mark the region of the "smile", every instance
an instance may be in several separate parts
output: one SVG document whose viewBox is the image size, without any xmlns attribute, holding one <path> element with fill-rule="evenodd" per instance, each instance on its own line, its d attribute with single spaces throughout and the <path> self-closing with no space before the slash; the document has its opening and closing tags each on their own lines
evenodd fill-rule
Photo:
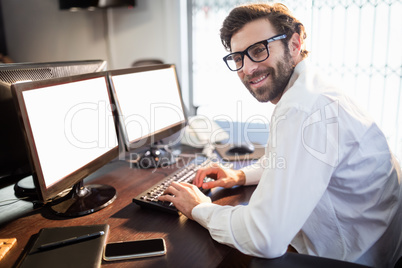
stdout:
<svg viewBox="0 0 402 268">
<path fill-rule="evenodd" d="M 264 75 L 259 78 L 253 81 L 250 81 L 251 84 L 256 84 L 262 81 L 268 77 L 268 75 Z"/>
</svg>

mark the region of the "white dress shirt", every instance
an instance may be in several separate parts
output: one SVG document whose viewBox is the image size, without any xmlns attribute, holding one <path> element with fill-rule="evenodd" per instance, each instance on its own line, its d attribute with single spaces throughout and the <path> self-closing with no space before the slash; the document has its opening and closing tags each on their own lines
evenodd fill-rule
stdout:
<svg viewBox="0 0 402 268">
<path fill-rule="evenodd" d="M 296 67 L 283 96 L 276 106 L 271 118 L 269 138 L 264 156 L 257 163 L 243 169 L 246 175 L 246 185 L 258 184 L 251 198 L 248 205 L 226 206 L 204 203 L 195 207 L 192 212 L 193 218 L 208 230 L 213 238 L 219 242 L 235 247 L 243 253 L 258 257 L 273 258 L 285 254 L 289 243 L 300 253 L 344 260 L 379 267 L 392 267 L 402 252 L 402 221 L 400 168 L 391 153 L 385 137 L 373 120 L 359 109 L 355 103 L 333 86 L 329 84 L 307 66 L 306 61 L 302 61 Z"/>
</svg>

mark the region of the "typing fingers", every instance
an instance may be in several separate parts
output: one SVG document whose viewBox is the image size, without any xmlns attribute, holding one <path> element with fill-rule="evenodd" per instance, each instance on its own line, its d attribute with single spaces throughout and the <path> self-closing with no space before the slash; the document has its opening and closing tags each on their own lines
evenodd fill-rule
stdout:
<svg viewBox="0 0 402 268">
<path fill-rule="evenodd" d="M 199 188 L 196 186 L 197 185 L 186 183 L 187 182 L 183 182 L 179 184 L 185 188 L 189 188 L 194 190 Z"/>
<path fill-rule="evenodd" d="M 177 183 L 176 182 L 172 182 L 170 186 L 164 191 L 163 195 L 159 196 L 158 199 L 158 200 L 163 201 L 173 202 L 174 197 L 178 195 L 179 190 L 181 186 Z"/>
<path fill-rule="evenodd" d="M 193 181 L 193 184 L 197 186 L 197 187 L 201 187 L 203 183 L 204 178 L 207 176 L 207 173 L 205 169 L 199 169 L 197 173 L 196 172 L 196 176 Z"/>
<path fill-rule="evenodd" d="M 222 179 L 219 180 L 215 180 L 206 182 L 202 184 L 202 188 L 205 189 L 209 189 L 217 187 L 222 186 L 221 184 L 220 186 Z"/>
<path fill-rule="evenodd" d="M 172 195 L 165 194 L 158 197 L 159 202 L 160 201 L 165 202 L 173 202 L 174 196 Z"/>
<path fill-rule="evenodd" d="M 176 194 L 180 191 L 181 185 L 176 182 L 172 182 L 169 187 L 165 190 L 164 194 L 165 194 L 178 195 Z"/>
<path fill-rule="evenodd" d="M 211 163 L 210 165 L 204 168 L 199 169 L 197 173 L 195 179 L 194 177 L 193 184 L 194 184 L 198 187 L 200 187 L 204 188 L 203 186 L 204 182 L 204 178 L 207 177 L 218 178 L 218 175 L 221 169 L 221 167 L 216 163 Z M 206 188 L 204 189 L 209 189 L 207 188 Z"/>
</svg>

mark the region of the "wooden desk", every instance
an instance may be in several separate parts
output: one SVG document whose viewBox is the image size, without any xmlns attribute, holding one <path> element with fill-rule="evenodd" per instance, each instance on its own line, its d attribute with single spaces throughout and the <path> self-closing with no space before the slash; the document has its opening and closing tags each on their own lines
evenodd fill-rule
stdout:
<svg viewBox="0 0 402 268">
<path fill-rule="evenodd" d="M 90 178 L 91 183 L 107 184 L 115 187 L 117 191 L 117 199 L 109 206 L 95 213 L 77 218 L 64 218 L 54 215 L 44 207 L 26 213 L 0 226 L 0 238 L 17 238 L 17 243 L 0 263 L 0 267 L 12 267 L 23 251 L 31 236 L 37 233 L 41 228 L 48 227 L 101 224 L 110 224 L 110 231 L 107 242 L 125 241 L 162 237 L 166 240 L 167 252 L 166 256 L 143 259 L 113 262 L 102 262 L 102 266 L 109 267 L 160 267 L 217 267 L 222 261 L 234 249 L 218 243 L 211 238 L 208 231 L 197 223 L 188 219 L 184 216 L 177 216 L 142 208 L 132 202 L 132 198 L 147 189 L 173 171 L 179 167 L 175 166 L 153 170 L 144 170 L 133 168 L 125 161 L 115 160 L 103 167 Z M 238 187 L 231 189 L 214 189 L 211 193 L 211 197 L 214 202 L 223 205 L 229 204 L 234 205 L 242 203 L 247 203 L 255 187 Z"/>
</svg>

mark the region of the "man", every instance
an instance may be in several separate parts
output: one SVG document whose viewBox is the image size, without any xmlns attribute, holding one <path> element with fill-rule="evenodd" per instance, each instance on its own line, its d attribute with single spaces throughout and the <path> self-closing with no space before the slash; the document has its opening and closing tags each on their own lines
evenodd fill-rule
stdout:
<svg viewBox="0 0 402 268">
<path fill-rule="evenodd" d="M 268 258 L 278 257 L 285 253 L 289 243 L 300 253 L 344 260 L 379 267 L 393 267 L 402 252 L 402 238 L 401 231 L 402 221 L 400 168 L 389 150 L 386 139 L 376 124 L 346 96 L 314 72 L 306 62 L 307 52 L 304 47 L 305 34 L 303 25 L 281 4 L 251 4 L 235 8 L 224 21 L 221 31 L 222 44 L 232 53 L 223 58 L 230 69 L 237 72 L 244 85 L 258 101 L 276 104 L 271 120 L 270 133 L 265 155 L 255 164 L 240 170 L 225 169 L 216 164 L 198 172 L 193 185 L 173 183 L 159 200 L 172 202 L 187 217 L 196 221 L 209 230 L 212 237 L 219 242 L 232 246 L 249 255 Z M 201 193 L 197 187 L 207 188 L 258 184 L 247 206 L 230 207 L 212 204 L 210 199 Z M 268 156 L 275 156 L 285 160 L 285 165 L 280 167 L 269 166 Z M 207 183 L 202 182 L 205 176 L 215 177 L 215 181 Z"/>
</svg>

